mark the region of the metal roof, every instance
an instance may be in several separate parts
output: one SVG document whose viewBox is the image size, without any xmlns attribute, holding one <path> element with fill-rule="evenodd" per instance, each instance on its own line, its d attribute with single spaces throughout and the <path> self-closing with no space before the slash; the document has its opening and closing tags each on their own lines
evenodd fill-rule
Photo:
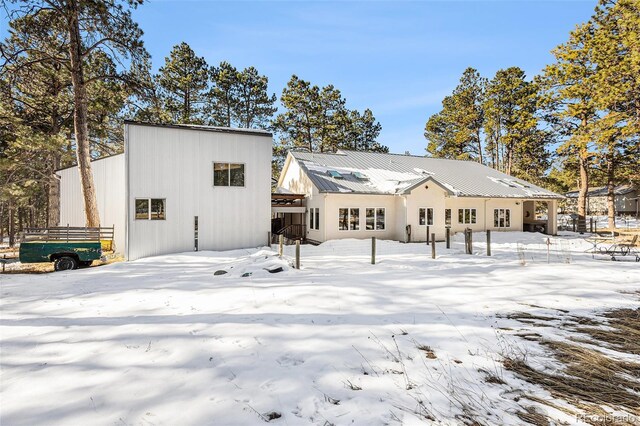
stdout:
<svg viewBox="0 0 640 426">
<path fill-rule="evenodd" d="M 595 197 L 606 196 L 608 192 L 608 188 L 609 187 L 605 186 L 590 188 L 587 194 L 590 197 Z M 636 191 L 636 188 L 631 185 L 619 185 L 614 188 L 614 195 L 622 195 L 630 193 Z M 571 198 L 577 198 L 579 194 L 579 190 L 576 190 L 565 193 L 566 197 Z"/>
<path fill-rule="evenodd" d="M 562 199 L 562 195 L 552 192 L 523 180 L 505 174 L 476 162 L 393 154 L 339 150 L 337 153 L 315 153 L 292 151 L 290 152 L 320 192 L 337 193 L 388 194 L 400 194 L 407 193 L 422 183 L 430 180 L 444 188 L 452 195 L 462 197 L 523 198 Z M 336 179 L 331 176 L 333 171 L 340 173 L 343 179 Z M 361 173 L 367 180 L 357 178 L 354 172 Z"/>
<path fill-rule="evenodd" d="M 273 136 L 271 132 L 261 129 L 236 128 L 190 124 L 165 124 L 145 122 L 130 120 L 124 120 L 124 124 L 129 125 L 133 125 L 153 127 L 171 128 L 180 129 L 195 130 L 216 132 L 246 134 L 260 136 L 266 136 L 271 137 Z"/>
</svg>

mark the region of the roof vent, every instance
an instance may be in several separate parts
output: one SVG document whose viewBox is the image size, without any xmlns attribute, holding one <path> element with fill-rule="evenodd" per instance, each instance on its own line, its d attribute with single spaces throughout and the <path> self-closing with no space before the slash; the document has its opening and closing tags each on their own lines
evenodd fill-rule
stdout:
<svg viewBox="0 0 640 426">
<path fill-rule="evenodd" d="M 333 170 L 328 170 L 327 173 L 330 176 L 336 179 L 343 179 L 343 178 L 342 174 L 337 171 Z"/>
</svg>

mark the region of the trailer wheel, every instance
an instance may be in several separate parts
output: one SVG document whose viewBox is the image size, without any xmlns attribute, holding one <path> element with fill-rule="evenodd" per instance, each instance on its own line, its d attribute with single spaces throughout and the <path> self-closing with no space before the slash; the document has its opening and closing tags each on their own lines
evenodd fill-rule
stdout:
<svg viewBox="0 0 640 426">
<path fill-rule="evenodd" d="M 78 260 L 72 257 L 68 256 L 62 256 L 55 259 L 54 264 L 54 270 L 57 271 L 73 270 L 78 268 Z"/>
</svg>

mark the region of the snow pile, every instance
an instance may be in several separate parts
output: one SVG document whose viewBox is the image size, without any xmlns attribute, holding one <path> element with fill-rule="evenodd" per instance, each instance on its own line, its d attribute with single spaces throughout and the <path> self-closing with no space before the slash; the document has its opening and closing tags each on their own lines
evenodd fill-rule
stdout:
<svg viewBox="0 0 640 426">
<path fill-rule="evenodd" d="M 506 315 L 515 311 L 547 316 L 561 310 L 586 317 L 609 307 L 637 307 L 635 297 L 621 293 L 640 290 L 638 262 L 599 262 L 583 251 L 590 245 L 575 236 L 551 238 L 570 255 L 568 262 L 561 256 L 547 263 L 546 235 L 518 233 L 492 233 L 492 257 L 487 257 L 482 234 L 474 234 L 474 255 L 465 255 L 460 235 L 455 236 L 450 251 L 439 242 L 435 261 L 427 245 L 377 241 L 377 264 L 370 265 L 370 241 L 346 240 L 302 247 L 302 270 L 290 268 L 294 247 L 288 247 L 282 260 L 270 249 L 187 253 L 48 275 L 0 275 L 2 375 L 0 383 L 1 424 L 175 424 L 212 425 L 283 424 L 342 425 L 420 424 L 430 421 L 457 425 L 470 417 L 489 424 L 523 424 L 516 412 L 523 410 L 518 401 L 524 392 L 554 401 L 550 395 L 503 370 L 500 363 L 504 353 L 541 353 L 535 344 L 514 336 L 521 324 Z M 556 418 L 575 424 L 575 419 L 559 411 Z M 267 272 L 282 267 L 280 274 Z"/>
</svg>

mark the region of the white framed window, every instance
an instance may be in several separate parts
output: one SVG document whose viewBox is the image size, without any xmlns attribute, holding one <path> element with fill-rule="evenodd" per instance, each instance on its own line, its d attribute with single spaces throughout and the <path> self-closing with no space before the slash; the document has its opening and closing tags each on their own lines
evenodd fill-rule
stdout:
<svg viewBox="0 0 640 426">
<path fill-rule="evenodd" d="M 166 220 L 166 212 L 165 208 L 166 204 L 166 199 L 144 198 L 135 198 L 135 220 Z"/>
<path fill-rule="evenodd" d="M 445 209 L 445 225 L 451 225 L 452 223 L 452 213 L 451 209 Z"/>
<path fill-rule="evenodd" d="M 433 208 L 419 208 L 419 225 L 433 225 L 434 219 Z"/>
<path fill-rule="evenodd" d="M 319 230 L 319 208 L 310 208 L 309 211 L 309 229 L 315 230 Z"/>
<path fill-rule="evenodd" d="M 510 209 L 494 209 L 494 228 L 510 228 L 510 215 L 511 217 Z"/>
<path fill-rule="evenodd" d="M 365 219 L 366 217 L 366 223 L 365 230 L 385 230 L 385 212 L 386 214 L 385 208 L 366 208 Z"/>
<path fill-rule="evenodd" d="M 241 163 L 215 162 L 213 164 L 213 183 L 214 187 L 245 187 L 245 165 Z"/>
<path fill-rule="evenodd" d="M 359 208 L 339 208 L 339 231 L 355 230 L 359 230 L 360 225 L 360 221 Z"/>
<path fill-rule="evenodd" d="M 458 209 L 458 223 L 463 224 L 476 224 L 477 217 L 476 210 L 475 208 L 466 208 L 462 209 Z"/>
</svg>

